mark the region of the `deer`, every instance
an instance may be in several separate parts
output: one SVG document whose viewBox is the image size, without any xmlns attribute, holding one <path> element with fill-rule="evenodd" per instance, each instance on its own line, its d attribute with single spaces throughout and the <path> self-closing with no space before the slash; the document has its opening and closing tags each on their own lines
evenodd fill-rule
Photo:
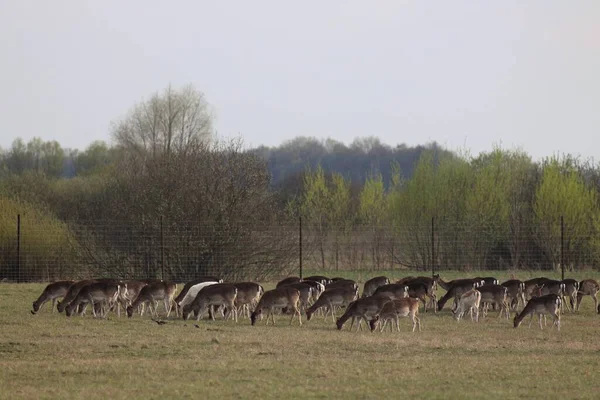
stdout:
<svg viewBox="0 0 600 400">
<path fill-rule="evenodd" d="M 325 285 L 319 282 L 311 280 L 306 280 L 306 279 L 301 282 L 303 284 L 309 285 L 313 288 L 312 293 L 312 297 L 310 300 L 310 304 L 314 303 L 318 298 L 325 290 Z"/>
<path fill-rule="evenodd" d="M 385 276 L 379 276 L 370 279 L 365 282 L 363 290 L 362 297 L 368 297 L 374 294 L 378 287 L 389 284 L 390 282 L 389 278 Z"/>
<path fill-rule="evenodd" d="M 597 294 L 600 289 L 600 285 L 596 280 L 592 279 L 585 279 L 579 283 L 579 290 L 577 294 L 576 310 L 579 311 L 579 310 L 583 296 L 587 296 L 588 295 L 592 297 L 594 302 L 594 310 L 598 309 L 598 305 Z"/>
<path fill-rule="evenodd" d="M 98 317 L 94 305 L 100 303 L 100 316 L 106 319 L 107 311 L 117 300 L 122 286 L 118 283 L 96 282 L 82 287 L 78 294 L 65 308 L 65 312 L 67 317 L 71 316 L 74 310 L 78 309 L 81 304 L 88 304 L 92 305 L 92 310 L 94 317 Z M 106 308 L 102 307 L 106 303 Z"/>
<path fill-rule="evenodd" d="M 424 312 L 427 312 L 427 308 L 428 300 L 427 301 L 429 290 L 427 284 L 420 281 L 416 280 L 410 282 L 406 285 L 408 289 L 408 296 L 420 300 L 423 304 L 424 308 Z"/>
<path fill-rule="evenodd" d="M 81 280 L 75 282 L 68 288 L 67 292 L 63 298 L 63 300 L 57 302 L 57 309 L 59 313 L 63 312 L 68 304 L 76 298 L 81 288 L 89 284 L 96 282 L 96 280 Z"/>
<path fill-rule="evenodd" d="M 324 316 L 325 320 L 327 318 L 327 314 L 331 312 L 333 321 L 335 322 L 335 313 L 334 306 L 346 306 L 358 298 L 358 291 L 356 287 L 347 287 L 340 287 L 325 290 L 313 305 L 306 310 L 307 321 L 311 319 L 312 314 L 322 307 L 327 307 L 327 311 Z"/>
<path fill-rule="evenodd" d="M 167 318 L 169 317 L 172 307 L 173 298 L 178 285 L 170 282 L 159 281 L 157 282 L 149 283 L 141 289 L 138 295 L 130 306 L 128 306 L 126 310 L 129 318 L 133 317 L 133 312 L 140 304 L 149 303 L 150 311 L 153 316 L 158 317 L 158 307 L 154 307 L 154 302 L 162 300 L 164 304 Z"/>
<path fill-rule="evenodd" d="M 189 290 L 194 286 L 201 283 L 207 282 L 211 282 L 222 283 L 223 281 L 222 279 L 212 276 L 201 276 L 197 278 L 190 281 L 186 282 L 181 291 L 175 298 L 174 301 L 177 305 L 178 308 L 182 308 L 179 305 L 186 296 Z"/>
<path fill-rule="evenodd" d="M 485 284 L 484 280 L 480 278 L 470 278 L 458 279 L 447 282 L 446 282 L 441 278 L 440 278 L 438 274 L 437 282 L 444 290 L 448 291 L 453 286 L 458 283 L 461 283 L 465 281 L 473 281 L 476 288 Z"/>
<path fill-rule="evenodd" d="M 323 285 L 324 286 L 332 282 L 331 281 L 329 278 L 328 278 L 324 276 L 308 276 L 310 277 L 303 278 L 303 282 L 310 281 L 317 282 Z"/>
<path fill-rule="evenodd" d="M 483 281 L 483 285 L 498 285 L 499 283 L 498 279 L 497 279 L 493 277 L 477 277 L 472 279 Z"/>
<path fill-rule="evenodd" d="M 526 303 L 525 294 L 525 285 L 522 281 L 515 279 L 504 281 L 501 285 L 507 288 L 507 301 L 509 301 L 510 308 L 514 310 L 518 308 L 520 302 L 524 307 Z"/>
<path fill-rule="evenodd" d="M 207 310 L 212 306 L 224 306 L 227 310 L 224 316 L 227 320 L 233 313 L 233 318 L 237 323 L 237 313 L 235 305 L 235 301 L 237 296 L 238 290 L 233 284 L 223 283 L 208 286 L 199 291 L 193 302 L 184 306 L 182 310 L 182 316 L 184 320 L 188 319 L 190 315 L 193 311 L 198 322 Z M 210 313 L 210 318 L 214 321 L 214 313 Z"/>
<path fill-rule="evenodd" d="M 189 288 L 185 296 L 178 303 L 176 302 L 178 306 L 182 311 L 184 306 L 192 303 L 200 291 L 204 288 L 212 285 L 219 284 L 217 281 L 208 281 L 204 282 L 198 283 Z"/>
<path fill-rule="evenodd" d="M 302 282 L 285 285 L 285 287 L 291 287 L 297 289 L 300 293 L 299 304 L 299 308 L 300 312 L 307 310 L 310 305 L 310 301 L 313 297 L 313 286 L 309 284 L 306 284 L 304 281 Z M 288 310 L 285 308 L 281 310 L 285 314 Z"/>
<path fill-rule="evenodd" d="M 297 315 L 299 323 L 299 325 L 302 325 L 301 315 L 299 310 L 300 292 L 295 288 L 287 286 L 283 286 L 266 292 L 261 297 L 255 309 L 251 315 L 251 325 L 254 326 L 258 317 L 260 317 L 266 310 L 267 316 L 266 326 L 268 325 L 270 316 L 274 326 L 275 323 L 274 314 L 275 309 L 286 309 L 292 311 L 292 316 L 290 321 L 290 325 L 292 324 L 295 316 Z"/>
<path fill-rule="evenodd" d="M 438 274 L 437 274 L 432 277 L 418 276 L 420 277 L 406 277 L 401 279 L 396 283 L 403 284 L 416 284 L 421 283 L 426 285 L 426 295 L 429 299 L 425 305 L 425 312 L 431 304 L 435 313 L 437 310 L 437 297 L 436 293 L 437 287 L 437 283 L 440 278 Z"/>
<path fill-rule="evenodd" d="M 235 305 L 237 309 L 237 313 L 242 312 L 242 315 L 246 315 L 250 318 L 250 306 L 254 307 L 258 302 L 260 298 L 264 293 L 264 288 L 260 284 L 253 282 L 240 282 L 232 284 L 237 288 L 237 293 L 235 301 Z"/>
<path fill-rule="evenodd" d="M 561 281 L 564 285 L 563 296 L 563 306 L 566 306 L 567 309 L 572 312 L 575 312 L 575 307 L 577 300 L 577 293 L 579 290 L 579 282 L 574 279 L 565 279 Z M 568 297 L 569 301 L 567 303 L 565 297 Z"/>
<path fill-rule="evenodd" d="M 409 297 L 409 292 L 408 294 L 409 286 L 402 284 L 387 284 L 377 288 L 373 294 L 374 295 L 379 294 L 383 294 L 387 295 L 391 299 L 398 299 L 402 298 Z"/>
<path fill-rule="evenodd" d="M 357 331 L 360 329 L 361 321 L 364 319 L 366 323 L 376 315 L 379 314 L 385 303 L 391 301 L 390 297 L 385 294 L 378 294 L 367 297 L 363 297 L 349 304 L 345 312 L 336 322 L 337 329 L 341 330 L 346 321 L 351 318 L 358 318 Z M 351 325 L 350 331 L 352 329 Z"/>
<path fill-rule="evenodd" d="M 122 306 L 125 312 L 126 312 L 128 306 L 131 305 L 143 287 L 147 285 L 147 283 L 142 281 L 134 280 L 130 280 L 124 282 L 127 288 L 127 291 L 121 291 L 115 306 L 119 308 L 117 312 L 120 314 L 120 307 Z M 140 308 L 140 315 L 143 315 L 144 309 L 142 304 Z"/>
<path fill-rule="evenodd" d="M 446 302 L 452 297 L 456 306 L 460 297 L 463 294 L 472 289 L 480 286 L 481 280 L 471 279 L 457 279 L 459 280 L 454 280 L 452 285 L 448 287 L 448 291 L 438 302 L 438 311 L 442 310 Z M 440 285 L 442 285 L 442 281 L 440 278 Z M 453 309 L 456 307 L 454 305 Z"/>
<path fill-rule="evenodd" d="M 31 314 L 35 314 L 40 311 L 41 307 L 48 301 L 52 301 L 51 313 L 54 313 L 55 304 L 58 298 L 64 297 L 67 294 L 69 287 L 75 282 L 70 280 L 66 280 L 62 281 L 58 281 L 51 283 L 47 285 L 38 299 L 33 302 L 32 307 Z"/>
<path fill-rule="evenodd" d="M 534 278 L 524 281 L 525 290 L 525 296 L 526 300 L 529 300 L 534 292 L 537 290 L 536 286 L 540 285 L 551 279 L 544 277 L 537 277 L 539 278 Z"/>
<path fill-rule="evenodd" d="M 482 296 L 480 291 L 476 289 L 472 289 L 462 294 L 460 298 L 456 308 L 453 312 L 455 319 L 458 323 L 466 312 L 470 312 L 471 320 L 477 322 L 478 322 L 479 318 L 479 309 L 481 301 Z M 472 315 L 475 314 L 475 317 Z"/>
<path fill-rule="evenodd" d="M 555 294 L 549 294 L 543 296 L 531 298 L 521 312 L 514 317 L 514 328 L 519 327 L 522 321 L 527 315 L 531 314 L 531 317 L 529 327 L 531 327 L 534 315 L 538 315 L 540 329 L 543 329 L 542 324 L 542 315 L 549 314 L 553 317 L 553 327 L 555 324 L 560 332 L 560 319 L 561 297 Z"/>
<path fill-rule="evenodd" d="M 413 328 L 412 330 L 414 333 L 417 327 L 421 332 L 421 323 L 418 316 L 419 302 L 416 298 L 407 298 L 397 299 L 385 303 L 379 314 L 374 317 L 370 322 L 371 331 L 374 331 L 377 327 L 379 321 L 383 321 L 380 331 L 383 332 L 389 320 L 391 320 L 395 322 L 397 330 L 400 331 L 399 324 L 399 317 L 410 317 L 413 323 Z M 393 331 L 393 322 L 390 325 L 390 330 Z"/>
<path fill-rule="evenodd" d="M 483 309 L 484 317 L 487 315 L 487 307 L 491 304 L 495 305 L 501 308 L 497 318 L 500 318 L 505 312 L 508 320 L 510 315 L 509 306 L 507 302 L 507 293 L 508 289 L 501 285 L 490 285 L 486 284 L 477 288 L 481 295 L 481 304 Z"/>
<path fill-rule="evenodd" d="M 331 282 L 325 286 L 325 290 L 331 289 L 334 288 L 344 287 L 355 288 L 356 291 L 358 291 L 359 287 L 356 281 L 348 279 L 338 279 L 334 281 L 332 278 L 332 282 Z"/>
<path fill-rule="evenodd" d="M 283 279 L 277 283 L 276 288 L 277 288 L 290 284 L 294 283 L 298 283 L 302 281 L 301 277 L 293 276 L 292 277 L 288 277 Z"/>
</svg>

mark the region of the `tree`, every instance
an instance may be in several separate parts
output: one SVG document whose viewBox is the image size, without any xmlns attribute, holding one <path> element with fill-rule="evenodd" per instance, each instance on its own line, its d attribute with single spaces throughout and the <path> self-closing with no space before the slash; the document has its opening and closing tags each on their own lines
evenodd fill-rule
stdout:
<svg viewBox="0 0 600 400">
<path fill-rule="evenodd" d="M 371 232 L 371 252 L 373 265 L 379 269 L 381 265 L 382 253 L 382 241 L 384 229 L 384 220 L 386 216 L 386 203 L 384 182 L 381 174 L 372 174 L 367 180 L 360 194 L 360 206 L 359 213 L 361 220 Z"/>
<path fill-rule="evenodd" d="M 208 104 L 202 92 L 195 89 L 191 84 L 178 90 L 174 89 L 170 86 L 164 90 L 162 94 L 156 93 L 148 100 L 137 105 L 122 119 L 113 124 L 112 133 L 117 145 L 138 156 L 156 158 L 162 156 L 169 156 L 176 153 L 181 154 L 186 154 L 193 148 L 200 146 L 209 142 L 213 134 L 212 117 Z"/>
<path fill-rule="evenodd" d="M 586 253 L 589 248 L 591 236 L 594 231 L 594 222 L 598 217 L 598 194 L 587 186 L 579 175 L 572 159 L 568 157 L 562 158 L 553 157 L 543 161 L 543 171 L 541 181 L 535 190 L 535 202 L 533 207 L 537 231 L 536 239 L 543 250 L 549 263 L 555 268 L 559 266 L 560 258 L 560 218 L 563 217 L 565 238 L 564 247 L 564 256 L 565 264 L 569 267 L 578 262 L 582 261 L 581 255 Z"/>
</svg>

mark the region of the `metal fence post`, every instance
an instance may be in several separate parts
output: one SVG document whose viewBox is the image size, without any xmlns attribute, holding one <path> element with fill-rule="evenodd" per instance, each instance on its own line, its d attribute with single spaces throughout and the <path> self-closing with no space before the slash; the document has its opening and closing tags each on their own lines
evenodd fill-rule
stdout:
<svg viewBox="0 0 600 400">
<path fill-rule="evenodd" d="M 302 278 L 303 276 L 303 261 L 302 252 L 303 248 L 302 225 L 302 218 L 300 215 L 299 220 L 299 277 Z"/>
<path fill-rule="evenodd" d="M 431 266 L 432 278 L 435 274 L 435 233 L 434 218 L 436 217 L 432 217 L 431 222 Z"/>
<path fill-rule="evenodd" d="M 161 214 L 160 219 L 160 247 L 161 267 L 161 279 L 164 280 L 165 278 L 164 268 L 165 264 L 164 259 L 164 245 L 163 224 L 163 217 Z"/>
<path fill-rule="evenodd" d="M 20 258 L 21 236 L 21 217 L 19 213 L 17 216 L 17 250 L 16 271 L 16 275 L 15 277 L 17 282 L 21 282 L 21 271 Z"/>
<path fill-rule="evenodd" d="M 561 274 L 561 280 L 565 280 L 564 273 L 564 218 L 561 214 L 560 221 L 560 230 L 561 234 L 560 239 L 560 254 Z"/>
</svg>

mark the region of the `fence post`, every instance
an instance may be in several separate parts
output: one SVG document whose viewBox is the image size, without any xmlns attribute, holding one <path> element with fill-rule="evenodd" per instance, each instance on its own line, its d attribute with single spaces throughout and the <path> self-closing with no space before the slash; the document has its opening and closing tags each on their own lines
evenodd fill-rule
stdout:
<svg viewBox="0 0 600 400">
<path fill-rule="evenodd" d="M 16 271 L 16 277 L 15 277 L 17 282 L 21 282 L 21 273 L 20 256 L 21 234 L 21 218 L 19 213 L 17 216 L 17 250 Z"/>
<path fill-rule="evenodd" d="M 164 268 L 164 245 L 163 224 L 163 217 L 161 214 L 160 219 L 160 247 L 161 267 L 161 279 L 163 280 L 165 279 Z"/>
<path fill-rule="evenodd" d="M 302 243 L 303 239 L 302 234 L 302 218 L 300 215 L 299 220 L 299 276 L 302 280 L 303 274 L 303 263 L 302 250 L 303 246 Z"/>
<path fill-rule="evenodd" d="M 431 264 L 432 278 L 435 274 L 435 233 L 434 218 L 436 217 L 432 217 L 431 224 Z"/>
<path fill-rule="evenodd" d="M 561 231 L 560 242 L 561 247 L 560 250 L 560 255 L 561 275 L 561 280 L 564 280 L 564 228 L 564 218 L 561 214 L 560 221 L 560 233 Z"/>
</svg>

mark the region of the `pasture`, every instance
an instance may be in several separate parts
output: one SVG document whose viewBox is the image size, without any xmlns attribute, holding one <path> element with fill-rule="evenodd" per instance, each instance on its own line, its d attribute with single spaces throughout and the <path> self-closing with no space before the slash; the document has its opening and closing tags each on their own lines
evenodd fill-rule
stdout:
<svg viewBox="0 0 600 400">
<path fill-rule="evenodd" d="M 163 326 L 153 322 L 148 315 L 129 319 L 111 314 L 107 320 L 95 319 L 91 316 L 66 318 L 64 314 L 50 313 L 48 304 L 36 315 L 30 315 L 31 304 L 43 290 L 44 284 L 4 284 L 0 285 L 0 398 L 277 398 L 290 396 L 304 398 L 399 398 L 407 396 L 422 398 L 597 398 L 600 387 L 595 373 L 600 365 L 599 315 L 594 312 L 592 298 L 584 297 L 579 313 L 563 313 L 561 331 L 548 327 L 541 331 L 535 323 L 528 329 L 528 317 L 519 329 L 513 329 L 512 320 L 498 319 L 494 312 L 477 325 L 466 319 L 457 324 L 447 307 L 442 313 L 419 313 L 424 330 L 412 333 L 409 319 L 401 319 L 401 332 L 349 332 L 349 323 L 339 332 L 333 323 L 316 316 L 310 321 L 289 326 L 289 316 L 277 316 L 275 326 L 264 326 L 264 319 L 252 327 L 246 318 L 239 321 L 184 321 L 173 316 Z M 494 271 L 462 273 L 441 271 L 443 279 L 480 275 L 495 276 L 502 281 L 509 278 L 507 273 Z M 576 279 L 597 278 L 597 273 L 590 271 L 567 275 Z M 543 274 L 534 272 L 516 272 L 516 278 L 523 279 Z M 339 272 L 343 276 L 365 280 L 372 274 L 361 276 Z M 386 275 L 395 280 L 407 274 L 390 273 Z M 543 272 L 544 277 L 556 278 L 560 275 Z M 264 285 L 266 290 L 274 287 L 272 283 Z M 445 292 L 439 288 L 438 299 Z"/>
</svg>

